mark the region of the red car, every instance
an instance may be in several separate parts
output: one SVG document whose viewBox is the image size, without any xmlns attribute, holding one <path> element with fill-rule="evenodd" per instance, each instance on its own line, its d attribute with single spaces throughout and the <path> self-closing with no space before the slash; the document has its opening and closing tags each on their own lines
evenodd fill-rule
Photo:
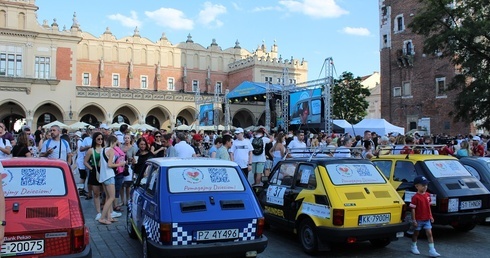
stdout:
<svg viewBox="0 0 490 258">
<path fill-rule="evenodd" d="M 13 158 L 0 161 L 4 169 L 0 171 L 0 175 L 5 196 L 6 216 L 5 237 L 1 249 L 1 256 L 42 257 L 92 257 L 88 228 L 85 224 L 77 189 L 70 166 L 65 161 L 41 158 Z"/>
</svg>

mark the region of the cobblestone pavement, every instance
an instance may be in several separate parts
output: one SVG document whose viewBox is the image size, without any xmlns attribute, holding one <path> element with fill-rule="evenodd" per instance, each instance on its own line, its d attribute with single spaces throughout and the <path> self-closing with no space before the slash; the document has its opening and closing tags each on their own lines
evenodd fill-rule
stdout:
<svg viewBox="0 0 490 258">
<path fill-rule="evenodd" d="M 142 257 L 141 252 L 142 248 L 141 243 L 137 240 L 129 238 L 126 228 L 126 219 L 127 207 L 123 206 L 124 210 L 122 216 L 117 219 L 120 221 L 110 224 L 112 225 L 103 225 L 96 221 L 95 222 L 96 211 L 95 211 L 93 199 L 87 201 L 82 195 L 81 200 L 82 206 L 86 223 L 90 230 L 90 239 L 93 255 L 94 258 L 102 257 L 105 258 L 114 258 L 133 257 L 137 258 Z"/>
</svg>

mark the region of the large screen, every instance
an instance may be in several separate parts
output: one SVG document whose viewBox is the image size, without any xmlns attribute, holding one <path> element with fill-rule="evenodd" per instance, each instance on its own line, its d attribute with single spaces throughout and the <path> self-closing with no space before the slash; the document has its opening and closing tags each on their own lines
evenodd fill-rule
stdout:
<svg viewBox="0 0 490 258">
<path fill-rule="evenodd" d="M 214 125 L 214 115 L 213 104 L 205 104 L 200 106 L 199 121 L 199 125 L 202 126 L 210 126 Z"/>
<path fill-rule="evenodd" d="M 290 124 L 317 124 L 321 123 L 322 119 L 322 108 L 321 89 L 306 89 L 301 91 L 295 92 L 290 95 L 289 111 L 290 115 Z"/>
</svg>

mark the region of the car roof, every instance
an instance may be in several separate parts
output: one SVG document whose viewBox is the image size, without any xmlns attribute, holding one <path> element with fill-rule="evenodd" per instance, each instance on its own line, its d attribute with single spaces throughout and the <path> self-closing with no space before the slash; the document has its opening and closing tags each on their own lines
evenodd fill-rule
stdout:
<svg viewBox="0 0 490 258">
<path fill-rule="evenodd" d="M 443 159 L 452 160 L 459 160 L 456 158 L 451 156 L 443 155 L 422 154 L 397 154 L 393 155 L 382 155 L 378 157 L 375 157 L 371 159 L 372 161 L 389 159 L 406 160 L 424 161 L 427 160 L 439 160 Z"/>
<path fill-rule="evenodd" d="M 12 158 L 2 159 L 0 161 L 3 166 L 51 166 L 56 167 L 63 166 L 67 166 L 67 162 L 59 159 L 47 158 L 24 157 L 14 157 L 16 158 Z"/>
<path fill-rule="evenodd" d="M 166 167 L 181 166 L 234 166 L 238 166 L 235 162 L 224 160 L 208 158 L 178 158 L 172 157 L 170 158 L 153 158 L 148 160 L 160 166 Z"/>
<path fill-rule="evenodd" d="M 293 158 L 287 158 L 286 161 L 297 162 L 309 162 L 321 164 L 328 164 L 343 163 L 341 164 L 348 163 L 371 163 L 371 161 L 367 159 L 350 158 L 342 157 L 314 157 L 310 159 L 309 157 L 305 157 L 303 158 L 299 157 L 295 157 Z"/>
</svg>

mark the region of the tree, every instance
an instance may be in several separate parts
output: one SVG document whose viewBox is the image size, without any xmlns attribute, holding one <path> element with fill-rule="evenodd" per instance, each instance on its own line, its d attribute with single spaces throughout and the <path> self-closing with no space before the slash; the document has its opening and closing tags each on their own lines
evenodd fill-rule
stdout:
<svg viewBox="0 0 490 258">
<path fill-rule="evenodd" d="M 361 83 L 361 78 L 359 77 L 354 78 L 353 74 L 349 72 L 344 72 L 338 79 L 334 80 L 334 84 L 332 89 L 333 117 L 340 119 L 344 119 L 353 124 L 357 123 L 363 119 L 367 114 L 367 109 L 369 105 L 365 98 L 370 95 L 369 89 L 363 87 Z"/>
<path fill-rule="evenodd" d="M 480 126 L 490 130 L 490 42 L 490 0 L 420 0 L 422 5 L 409 27 L 416 33 L 424 36 L 424 53 L 435 53 L 449 59 L 459 70 L 448 88 L 460 92 L 455 101 L 454 110 L 449 113 L 454 116 L 454 121 L 472 122 L 481 121 Z"/>
</svg>

